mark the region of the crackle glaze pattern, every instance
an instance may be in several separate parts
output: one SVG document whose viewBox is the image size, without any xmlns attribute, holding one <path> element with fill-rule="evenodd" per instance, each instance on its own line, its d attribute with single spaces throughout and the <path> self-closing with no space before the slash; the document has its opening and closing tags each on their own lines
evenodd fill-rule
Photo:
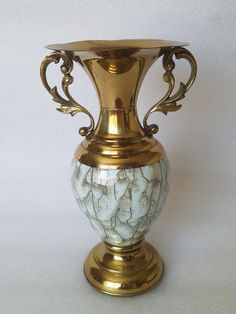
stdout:
<svg viewBox="0 0 236 314">
<path fill-rule="evenodd" d="M 115 245 L 126 246 L 137 242 L 149 230 L 152 220 L 158 216 L 164 204 L 169 188 L 168 180 L 169 174 L 169 164 L 166 156 L 159 161 L 153 164 L 137 168 L 123 169 L 101 169 L 85 165 L 76 160 L 73 160 L 73 167 L 72 184 L 75 196 L 78 203 L 89 219 L 91 224 L 103 240 Z"/>
</svg>

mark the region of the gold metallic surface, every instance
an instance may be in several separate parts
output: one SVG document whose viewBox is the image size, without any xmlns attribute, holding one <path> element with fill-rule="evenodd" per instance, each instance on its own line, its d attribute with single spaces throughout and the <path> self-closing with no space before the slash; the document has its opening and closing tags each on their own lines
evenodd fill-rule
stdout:
<svg viewBox="0 0 236 314">
<path fill-rule="evenodd" d="M 130 296 L 144 293 L 157 285 L 161 279 L 164 269 L 164 265 L 160 256 L 154 248 L 148 243 L 141 240 L 134 245 L 126 247 L 118 247 L 102 242 L 92 249 L 87 258 L 84 265 L 84 270 L 87 280 L 97 289 L 104 293 L 116 296 Z"/>
<path fill-rule="evenodd" d="M 78 41 L 60 44 L 55 44 L 46 46 L 46 48 L 53 50 L 66 51 L 102 51 L 121 50 L 134 48 L 139 49 L 147 49 L 156 48 L 184 46 L 189 45 L 186 43 L 166 40 L 156 39 L 123 39 L 119 40 L 94 40 Z M 121 53 L 124 54 L 124 52 Z"/>
<path fill-rule="evenodd" d="M 82 163 L 93 167 L 97 167 L 105 169 L 125 169 L 135 167 L 139 167 L 143 165 L 151 164 L 156 162 L 164 157 L 164 149 L 162 145 L 156 139 L 152 138 L 144 138 L 137 139 L 126 143 L 125 142 L 108 140 L 105 143 L 102 139 L 100 142 L 97 138 L 85 139 L 78 147 L 75 153 L 75 157 Z"/>
<path fill-rule="evenodd" d="M 197 68 L 196 62 L 192 54 L 184 48 L 187 44 L 178 42 L 148 39 L 138 40 L 123 40 L 109 41 L 99 40 L 82 41 L 46 46 L 54 51 L 42 61 L 40 72 L 42 81 L 46 89 L 52 96 L 54 101 L 60 104 L 59 111 L 73 115 L 80 112 L 87 114 L 90 121 L 90 126 L 80 128 L 80 134 L 86 137 L 78 147 L 75 153 L 75 158 L 88 166 L 108 169 L 113 168 L 119 168 L 123 169 L 143 166 L 157 162 L 165 156 L 164 148 L 152 135 L 158 132 L 158 126 L 154 124 L 148 124 L 148 119 L 151 113 L 158 111 L 166 114 L 172 111 L 177 111 L 182 107 L 176 102 L 183 99 L 196 78 Z M 113 246 L 103 242 L 97 245 L 89 254 L 84 265 L 84 270 L 87 280 L 97 289 L 108 294 L 120 296 L 129 296 L 143 293 L 154 287 L 161 279 L 164 269 L 164 265 L 157 251 L 148 243 L 140 239 L 138 243 L 125 247 Z M 163 79 L 168 85 L 168 90 L 163 98 L 150 108 L 144 117 L 142 126 L 137 114 L 136 104 L 139 91 L 144 78 L 151 65 L 161 56 L 164 72 Z M 69 92 L 69 85 L 73 82 L 72 71 L 74 62 L 79 64 L 90 77 L 96 90 L 100 104 L 100 112 L 96 127 L 92 114 L 72 98 Z M 190 77 L 186 83 L 181 82 L 178 90 L 172 95 L 175 85 L 175 79 L 173 73 L 175 65 L 173 58 L 184 59 L 189 62 L 191 69 Z M 46 74 L 48 67 L 51 63 L 57 63 L 62 60 L 61 71 L 63 75 L 62 84 L 62 90 L 66 98 L 61 97 L 56 86 L 52 88 L 47 81 Z"/>
<path fill-rule="evenodd" d="M 73 115 L 78 112 L 86 113 L 90 120 L 90 126 L 80 128 L 80 134 L 86 137 L 76 150 L 75 157 L 83 163 L 89 166 L 104 168 L 128 168 L 144 166 L 159 161 L 164 155 L 164 150 L 159 142 L 151 134 L 158 132 L 158 126 L 154 124 L 148 125 L 147 121 L 150 114 L 156 111 L 164 113 L 180 109 L 181 105 L 177 105 L 177 101 L 182 99 L 195 80 L 197 70 L 195 59 L 189 51 L 182 47 L 185 43 L 160 40 L 146 39 L 147 40 L 83 41 L 47 46 L 47 48 L 57 50 L 43 60 L 41 67 L 41 77 L 44 85 L 55 101 L 61 104 L 60 111 Z M 164 81 L 170 85 L 166 95 L 147 112 L 143 120 L 143 127 L 139 122 L 136 105 L 139 90 L 146 74 L 151 65 L 163 55 Z M 96 89 L 100 103 L 100 114 L 96 125 L 94 128 L 94 120 L 90 112 L 74 100 L 68 91 L 68 87 L 73 81 L 71 74 L 73 67 L 73 62 L 79 63 L 91 79 Z M 171 96 L 175 85 L 175 80 L 172 72 L 175 66 L 173 57 L 186 59 L 191 64 L 191 72 L 189 80 L 185 84 L 181 82 L 179 89 L 175 94 Z M 62 60 L 61 70 L 64 76 L 62 83 L 62 89 L 67 99 L 60 96 L 56 87 L 51 88 L 48 84 L 46 77 L 46 69 L 51 62 L 57 63 Z"/>
<path fill-rule="evenodd" d="M 73 61 L 70 56 L 70 53 L 62 53 L 57 51 L 45 57 L 45 58 L 41 64 L 40 70 L 40 74 L 43 84 L 47 90 L 53 97 L 53 101 L 61 104 L 60 108 L 57 108 L 57 110 L 67 114 L 71 114 L 72 117 L 77 113 L 82 112 L 88 115 L 90 119 L 90 124 L 88 127 L 84 127 L 80 128 L 79 133 L 83 136 L 85 136 L 92 132 L 94 128 L 94 120 L 92 116 L 88 110 L 75 101 L 73 97 L 70 95 L 68 87 L 73 82 L 73 78 L 70 73 L 73 69 Z M 59 94 L 56 86 L 52 88 L 48 84 L 46 76 L 46 72 L 48 67 L 52 62 L 57 64 L 61 60 L 59 59 L 63 59 L 63 63 L 60 68 L 63 75 L 62 85 L 62 89 L 67 99 L 64 98 Z"/>
<path fill-rule="evenodd" d="M 184 98 L 186 93 L 194 82 L 197 74 L 197 65 L 195 60 L 193 56 L 187 49 L 180 47 L 174 47 L 165 53 L 162 61 L 163 67 L 166 71 L 163 76 L 163 80 L 170 86 L 165 96 L 158 102 L 148 111 L 144 117 L 143 121 L 143 125 L 146 130 L 152 133 L 158 133 L 159 127 L 155 124 L 148 125 L 147 122 L 149 115 L 154 112 L 159 111 L 167 115 L 167 113 L 179 110 L 183 105 L 177 105 L 177 101 L 178 101 Z M 186 59 L 189 63 L 191 67 L 191 71 L 190 76 L 187 83 L 180 82 L 179 88 L 175 94 L 171 96 L 175 86 L 175 79 L 172 73 L 175 67 L 175 64 L 173 60 L 173 55 L 178 59 L 182 59 L 182 58 Z"/>
</svg>

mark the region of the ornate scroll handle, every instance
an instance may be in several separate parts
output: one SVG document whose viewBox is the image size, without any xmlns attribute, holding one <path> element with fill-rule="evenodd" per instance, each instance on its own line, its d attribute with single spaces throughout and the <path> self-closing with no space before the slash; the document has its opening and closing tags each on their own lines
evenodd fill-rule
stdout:
<svg viewBox="0 0 236 314">
<path fill-rule="evenodd" d="M 73 60 L 68 52 L 63 53 L 59 51 L 56 51 L 51 54 L 45 57 L 41 64 L 40 70 L 40 74 L 41 78 L 43 84 L 47 90 L 52 96 L 54 101 L 60 104 L 60 106 L 57 110 L 64 113 L 69 114 L 73 116 L 77 113 L 82 112 L 88 115 L 90 120 L 90 125 L 87 127 L 81 127 L 79 130 L 80 135 L 85 136 L 89 135 L 93 131 L 94 127 L 94 121 L 93 117 L 89 111 L 74 100 L 74 99 L 70 94 L 69 89 L 69 85 L 73 83 L 73 78 L 70 73 L 73 69 Z M 58 92 L 56 85 L 53 88 L 49 86 L 46 76 L 46 72 L 48 67 L 52 62 L 56 64 L 61 60 L 59 59 L 63 59 L 63 63 L 60 67 L 62 74 L 64 75 L 62 81 L 61 86 L 62 84 L 62 89 L 67 99 L 63 98 Z"/>
<path fill-rule="evenodd" d="M 162 62 L 163 67 L 166 71 L 163 76 L 163 79 L 169 86 L 168 90 L 164 97 L 158 102 L 148 111 L 144 117 L 143 124 L 145 130 L 149 133 L 154 133 L 158 133 L 159 127 L 155 124 L 148 125 L 147 121 L 151 113 L 159 111 L 167 115 L 168 112 L 175 111 L 179 110 L 182 106 L 177 104 L 177 100 L 178 101 L 184 98 L 186 93 L 190 88 L 194 82 L 197 74 L 197 65 L 195 60 L 192 54 L 186 49 L 182 47 L 175 47 L 170 49 L 164 54 Z M 189 79 L 186 83 L 181 82 L 178 90 L 175 94 L 171 96 L 171 92 L 172 93 L 175 86 L 175 79 L 172 73 L 175 67 L 175 64 L 173 60 L 173 55 L 178 59 L 184 58 L 188 61 L 191 67 L 191 71 Z"/>
</svg>

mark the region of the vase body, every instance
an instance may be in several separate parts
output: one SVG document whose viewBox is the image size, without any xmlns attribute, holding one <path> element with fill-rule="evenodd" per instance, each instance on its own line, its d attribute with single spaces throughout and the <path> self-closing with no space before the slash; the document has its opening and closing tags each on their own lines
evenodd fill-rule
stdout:
<svg viewBox="0 0 236 314">
<path fill-rule="evenodd" d="M 76 160 L 73 161 L 74 171 L 72 178 L 72 183 L 74 194 L 79 205 L 88 218 L 93 227 L 103 240 L 113 245 L 124 246 L 128 246 L 136 243 L 142 239 L 149 229 L 154 218 L 160 214 L 167 196 L 169 189 L 169 165 L 166 155 L 161 160 L 150 165 L 140 167 L 124 169 L 101 169 L 85 165 Z"/>
<path fill-rule="evenodd" d="M 80 134 L 86 136 L 76 150 L 73 164 L 72 187 L 79 206 L 86 215 L 95 230 L 103 241 L 91 251 L 85 263 L 85 275 L 89 282 L 99 290 L 112 295 L 132 295 L 142 293 L 154 287 L 159 281 L 163 272 L 163 263 L 159 255 L 153 247 L 144 241 L 144 236 L 148 231 L 153 221 L 161 212 L 169 190 L 169 164 L 167 156 L 163 147 L 152 135 L 158 131 L 156 124 L 148 125 L 147 120 L 150 114 L 155 111 L 165 112 L 178 110 L 181 106 L 177 105 L 176 101 L 183 98 L 185 93 L 192 84 L 194 80 L 192 73 L 187 83 L 181 83 L 178 91 L 171 97 L 174 86 L 174 78 L 172 74 L 174 67 L 173 56 L 187 59 L 190 63 L 193 72 L 196 71 L 194 58 L 180 43 L 150 40 L 142 41 L 134 40 L 124 41 L 90 41 L 48 46 L 55 51 L 42 62 L 41 75 L 44 85 L 53 97 L 53 100 L 61 104 L 60 111 L 73 115 L 79 112 L 84 112 L 90 117 L 90 126 L 81 128 Z M 153 106 L 145 116 L 142 125 L 138 117 L 136 105 L 138 93 L 145 75 L 152 64 L 163 55 L 163 65 L 166 71 L 163 78 L 169 84 L 169 90 L 160 102 Z M 91 79 L 97 92 L 100 103 L 100 114 L 96 126 L 90 112 L 75 101 L 70 94 L 68 88 L 73 80 L 71 73 L 75 61 L 84 69 Z M 63 90 L 68 99 L 60 97 L 56 87 L 50 88 L 46 80 L 45 74 L 47 66 L 52 62 L 58 63 L 62 59 L 61 71 L 64 75 L 62 83 Z"/>
</svg>

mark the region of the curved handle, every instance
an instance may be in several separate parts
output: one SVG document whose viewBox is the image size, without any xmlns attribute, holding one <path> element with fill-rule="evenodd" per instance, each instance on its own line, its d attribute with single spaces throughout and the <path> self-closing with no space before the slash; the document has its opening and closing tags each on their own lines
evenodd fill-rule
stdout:
<svg viewBox="0 0 236 314">
<path fill-rule="evenodd" d="M 73 116 L 77 113 L 82 112 L 88 115 L 90 120 L 90 125 L 87 127 L 81 127 L 79 130 L 80 135 L 85 136 L 89 135 L 93 131 L 94 127 L 94 121 L 93 117 L 89 111 L 74 100 L 74 98 L 70 95 L 69 90 L 69 85 L 73 83 L 73 78 L 70 73 L 73 69 L 73 60 L 69 53 L 63 53 L 59 51 L 56 51 L 51 54 L 45 57 L 41 64 L 40 69 L 40 73 L 41 79 L 43 84 L 47 90 L 52 96 L 54 102 L 60 103 L 60 107 L 57 110 L 64 113 L 69 114 Z M 62 59 L 64 63 L 60 67 L 63 77 L 61 85 L 62 85 L 62 89 L 67 99 L 64 98 L 59 94 L 56 86 L 50 87 L 47 80 L 46 73 L 48 67 L 52 62 L 56 64 Z"/>
<path fill-rule="evenodd" d="M 163 76 L 163 79 L 169 86 L 168 90 L 164 97 L 158 102 L 148 111 L 144 117 L 143 122 L 144 129 L 149 133 L 154 133 L 158 133 L 159 127 L 155 124 L 148 125 L 147 121 L 151 113 L 159 111 L 167 115 L 168 112 L 175 111 L 179 110 L 182 106 L 177 104 L 177 100 L 178 101 L 184 98 L 186 93 L 190 88 L 194 82 L 197 74 L 197 65 L 195 60 L 192 54 L 186 49 L 182 47 L 174 47 L 167 50 L 163 57 L 162 63 L 163 67 L 166 71 Z M 184 58 L 188 61 L 191 67 L 191 71 L 189 79 L 186 83 L 181 82 L 178 90 L 175 94 L 171 96 L 171 92 L 172 93 L 175 86 L 175 79 L 172 73 L 175 67 L 175 64 L 173 60 L 173 55 L 178 59 Z"/>
</svg>

